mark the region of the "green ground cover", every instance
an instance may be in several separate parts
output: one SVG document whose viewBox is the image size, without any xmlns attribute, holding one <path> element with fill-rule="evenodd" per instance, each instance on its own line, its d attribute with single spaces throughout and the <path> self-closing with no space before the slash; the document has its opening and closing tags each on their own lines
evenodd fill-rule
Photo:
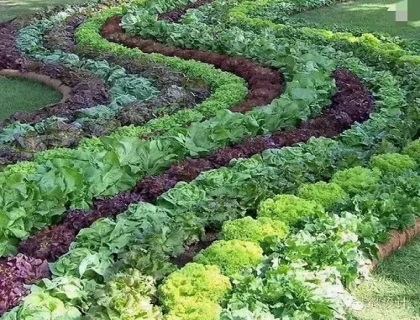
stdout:
<svg viewBox="0 0 420 320">
<path fill-rule="evenodd" d="M 52 103 L 58 102 L 61 98 L 61 94 L 45 85 L 25 79 L 17 79 L 2 77 L 0 77 L 0 119 L 2 120 L 10 116 L 14 113 L 20 111 L 29 111 L 38 109 Z"/>
<path fill-rule="evenodd" d="M 420 305 L 419 301 L 420 293 L 420 238 L 417 238 L 413 243 L 395 254 L 381 264 L 370 280 L 362 284 L 357 290 L 357 296 L 365 305 L 364 310 L 355 314 L 356 319 L 363 320 L 390 319 L 408 320 L 415 319 L 420 319 Z"/>
<path fill-rule="evenodd" d="M 362 0 L 358 1 L 349 1 L 331 6 L 303 12 L 294 16 L 295 19 L 304 19 L 310 22 L 316 23 L 328 29 L 335 26 L 340 29 L 347 30 L 359 30 L 365 32 L 383 33 L 404 38 L 416 40 L 420 40 L 420 21 L 411 22 L 407 23 L 395 21 L 395 4 L 399 1 L 393 0 Z"/>
</svg>

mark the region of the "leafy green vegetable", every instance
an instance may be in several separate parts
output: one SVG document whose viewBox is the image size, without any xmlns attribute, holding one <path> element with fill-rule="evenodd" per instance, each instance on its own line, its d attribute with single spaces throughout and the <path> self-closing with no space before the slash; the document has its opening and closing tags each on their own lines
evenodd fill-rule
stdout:
<svg viewBox="0 0 420 320">
<path fill-rule="evenodd" d="M 420 160 L 420 139 L 418 139 L 408 143 L 404 148 L 403 151 L 403 153 L 408 155 L 418 163 Z"/>
<path fill-rule="evenodd" d="M 331 269 L 320 272 L 313 272 L 305 270 L 301 264 L 283 265 L 279 259 L 273 258 L 257 269 L 254 273 L 246 275 L 235 283 L 234 291 L 229 300 L 227 308 L 223 310 L 220 319 L 226 320 L 247 319 L 336 319 L 345 316 L 345 310 L 340 305 L 337 298 L 341 294 L 348 298 L 337 278 L 337 270 Z"/>
<path fill-rule="evenodd" d="M 164 319 L 169 320 L 219 320 L 222 307 L 218 304 L 210 300 L 197 301 L 194 297 L 183 297 L 178 300 L 177 303 Z"/>
<path fill-rule="evenodd" d="M 315 201 L 324 207 L 328 211 L 334 208 L 338 204 L 348 199 L 348 195 L 338 184 L 334 183 L 327 183 L 322 181 L 312 184 L 305 184 L 298 188 L 298 196 L 303 199 Z"/>
<path fill-rule="evenodd" d="M 234 239 L 253 242 L 261 245 L 264 242 L 269 241 L 273 238 L 278 239 L 283 239 L 288 235 L 289 229 L 283 221 L 270 219 L 272 218 L 262 217 L 255 219 L 248 217 L 243 217 L 245 218 L 228 221 L 226 221 L 223 225 L 221 233 L 221 238 L 224 240 L 234 240 Z"/>
<path fill-rule="evenodd" d="M 263 259 L 263 250 L 259 245 L 252 242 L 234 239 L 236 240 L 220 240 L 215 242 L 209 247 L 200 252 L 194 259 L 195 262 L 207 265 L 216 265 L 220 268 L 222 273 L 227 276 L 232 277 L 248 268 L 254 267 L 260 263 Z"/>
<path fill-rule="evenodd" d="M 154 281 L 152 277 L 143 275 L 137 270 L 131 269 L 122 273 L 118 273 L 112 281 L 107 282 L 105 286 L 97 290 L 95 296 L 96 303 L 92 305 L 86 315 L 86 319 L 102 319 L 113 320 L 122 319 L 126 320 L 149 319 L 163 319 L 160 309 L 152 303 L 153 296 L 156 290 Z"/>
<path fill-rule="evenodd" d="M 74 307 L 68 306 L 59 299 L 51 296 L 45 293 L 38 293 L 36 294 L 32 294 L 26 297 L 23 305 L 7 314 L 3 318 L 7 320 L 25 319 L 32 320 L 47 319 L 68 320 L 80 320 L 82 315 L 78 309 Z"/>
<path fill-rule="evenodd" d="M 160 293 L 163 304 L 167 310 L 176 309 L 179 302 L 181 302 L 186 298 L 191 298 L 198 302 L 203 301 L 205 302 L 210 301 L 214 303 L 219 303 L 232 287 L 229 278 L 221 274 L 219 267 L 212 265 L 204 265 L 196 263 L 189 263 L 184 267 L 168 276 L 168 277 L 160 288 Z"/>
<path fill-rule="evenodd" d="M 258 215 L 261 217 L 267 217 L 285 222 L 288 226 L 294 226 L 300 221 L 308 217 L 324 216 L 324 210 L 322 206 L 316 202 L 302 199 L 293 195 L 279 195 L 271 199 L 268 199 L 261 203 L 258 210 Z"/>
<path fill-rule="evenodd" d="M 60 260 L 53 264 L 51 268 L 52 273 L 56 276 L 73 276 L 88 279 L 102 279 L 105 274 L 105 271 L 112 265 L 112 259 L 109 252 L 104 251 L 102 252 L 95 252 L 85 248 L 76 248 L 60 258 Z"/>
<path fill-rule="evenodd" d="M 337 172 L 333 177 L 331 181 L 335 183 L 351 195 L 360 194 L 373 191 L 377 187 L 381 177 L 381 172 L 376 168 L 372 169 L 364 168 L 359 166 L 353 168 Z"/>
<path fill-rule="evenodd" d="M 387 174 L 400 174 L 410 169 L 415 169 L 417 166 L 417 164 L 410 156 L 396 153 L 390 153 L 388 154 L 378 155 L 371 158 L 371 163 L 374 168 L 378 168 L 382 173 Z"/>
</svg>

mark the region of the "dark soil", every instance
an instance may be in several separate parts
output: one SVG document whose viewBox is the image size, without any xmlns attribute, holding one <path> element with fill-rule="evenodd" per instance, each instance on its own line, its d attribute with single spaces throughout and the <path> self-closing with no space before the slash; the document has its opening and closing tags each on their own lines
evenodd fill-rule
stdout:
<svg viewBox="0 0 420 320">
<path fill-rule="evenodd" d="M 186 247 L 184 253 L 173 259 L 172 262 L 180 268 L 182 267 L 193 260 L 193 259 L 200 251 L 205 249 L 211 245 L 212 243 L 218 239 L 218 232 L 214 230 L 207 230 L 203 238 L 201 241 Z"/>
</svg>

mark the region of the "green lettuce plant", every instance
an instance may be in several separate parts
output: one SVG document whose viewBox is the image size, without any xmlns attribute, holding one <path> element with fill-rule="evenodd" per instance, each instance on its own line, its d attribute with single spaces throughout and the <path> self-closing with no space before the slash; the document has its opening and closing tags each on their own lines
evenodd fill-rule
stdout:
<svg viewBox="0 0 420 320">
<path fill-rule="evenodd" d="M 220 240 L 215 242 L 209 247 L 200 252 L 194 259 L 195 262 L 207 265 L 216 265 L 220 268 L 222 273 L 227 276 L 232 277 L 247 268 L 254 267 L 263 260 L 263 251 L 260 246 L 252 242 L 240 240 Z"/>
<path fill-rule="evenodd" d="M 266 217 L 262 217 L 255 219 L 247 216 L 243 218 L 234 220 L 227 221 L 223 224 L 221 234 L 221 239 L 226 240 L 234 240 L 234 239 L 253 242 L 261 245 L 261 243 L 270 238 L 281 239 L 285 238 L 289 233 L 289 227 L 282 221 L 273 219 Z"/>
<path fill-rule="evenodd" d="M 316 202 L 320 204 L 328 211 L 338 204 L 348 199 L 348 195 L 338 184 L 334 183 L 327 183 L 322 181 L 312 184 L 304 184 L 299 187 L 297 195 L 302 199 L 311 200 Z"/>
<path fill-rule="evenodd" d="M 373 168 L 378 168 L 382 173 L 387 174 L 401 174 L 406 171 L 410 169 L 414 170 L 417 166 L 417 162 L 408 155 L 401 154 L 397 153 L 390 153 L 374 156 L 371 160 L 371 164 Z"/>
<path fill-rule="evenodd" d="M 377 168 L 371 169 L 358 166 L 356 167 L 340 171 L 334 174 L 331 181 L 335 183 L 341 187 L 345 191 L 351 195 L 360 194 L 373 191 L 378 185 L 381 178 L 381 172 Z"/>
<path fill-rule="evenodd" d="M 162 303 L 166 310 L 176 309 L 179 302 L 186 298 L 191 298 L 198 302 L 202 301 L 206 302 L 210 301 L 214 303 L 219 303 L 231 289 L 231 284 L 228 277 L 221 274 L 220 268 L 214 265 L 204 265 L 197 263 L 189 263 L 181 269 L 168 276 L 160 288 L 160 295 Z"/>
<path fill-rule="evenodd" d="M 309 217 L 322 216 L 324 213 L 324 209 L 321 205 L 314 201 L 303 199 L 293 195 L 278 195 L 271 199 L 267 199 L 260 204 L 258 211 L 258 217 L 268 217 L 277 220 L 283 221 L 286 225 L 293 226 L 304 219 Z"/>
</svg>

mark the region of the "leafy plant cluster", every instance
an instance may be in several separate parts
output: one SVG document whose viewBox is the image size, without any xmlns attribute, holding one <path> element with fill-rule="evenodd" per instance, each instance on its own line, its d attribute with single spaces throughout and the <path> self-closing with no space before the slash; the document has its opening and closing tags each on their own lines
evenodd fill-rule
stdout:
<svg viewBox="0 0 420 320">
<path fill-rule="evenodd" d="M 291 195 L 280 195 L 262 202 L 259 206 L 257 220 L 268 216 L 272 219 L 288 224 L 292 234 L 264 248 L 268 258 L 252 272 L 246 273 L 237 279 L 237 273 L 232 273 L 228 268 L 232 265 L 239 265 L 236 256 L 242 252 L 238 249 L 235 254 L 219 245 L 227 242 L 216 242 L 197 256 L 196 260 L 203 263 L 216 265 L 234 280 L 235 286 L 228 296 L 226 306 L 219 319 L 242 319 L 263 317 L 270 319 L 287 317 L 294 318 L 344 319 L 346 310 L 354 301 L 348 296 L 342 284 L 347 288 L 360 276 L 364 266 L 362 251 L 368 253 L 366 243 L 375 244 L 386 241 L 386 232 L 394 228 L 383 213 L 373 210 L 377 215 L 372 216 L 370 210 L 362 211 L 358 210 L 360 194 L 367 199 L 378 198 L 382 194 L 388 194 L 389 188 L 402 189 L 392 180 L 402 173 L 386 170 L 378 171 L 378 160 L 381 167 L 384 163 L 405 165 L 410 158 L 402 154 L 386 154 L 371 158 L 371 169 L 359 167 L 337 172 L 329 183 L 304 184 L 296 192 L 305 196 L 308 200 Z M 255 232 L 255 225 L 248 229 L 242 221 L 254 221 L 249 217 L 224 223 L 223 230 L 239 222 L 242 227 L 237 239 L 247 238 Z M 327 202 L 333 209 L 326 213 L 321 204 L 314 201 L 327 189 L 335 189 L 335 194 Z M 418 180 L 418 163 L 406 168 L 402 179 L 414 182 Z M 377 177 L 367 188 L 363 180 L 358 178 L 362 169 Z M 251 266 L 246 261 L 247 253 L 241 253 L 242 271 Z M 394 209 L 404 216 L 411 204 L 405 207 L 396 204 Z M 398 227 L 402 229 L 413 226 L 414 220 L 407 221 Z M 406 190 L 407 197 L 417 197 L 409 191 Z M 418 141 L 409 146 L 404 152 L 419 143 Z M 224 255 L 231 255 L 231 259 L 224 259 Z M 212 258 L 201 259 L 203 254 Z M 256 240 L 262 244 L 266 241 Z M 348 193 L 343 190 L 353 191 Z M 260 256 L 257 252 L 256 258 Z"/>
<path fill-rule="evenodd" d="M 300 18 L 298 19 L 290 17 L 294 14 L 304 11 L 326 6 L 330 6 L 340 2 L 335 0 L 321 0 L 285 1 L 280 1 L 270 1 L 262 2 L 257 11 L 250 12 L 250 17 L 257 18 L 263 20 L 268 20 L 277 24 L 286 24 L 290 27 L 308 29 L 309 26 L 312 29 L 323 29 L 323 27 L 316 23 Z M 354 27 L 346 29 L 339 25 L 330 26 L 328 31 L 333 32 L 335 36 L 351 37 L 354 41 L 354 37 L 362 39 L 366 37 L 366 39 L 371 39 L 378 44 L 379 43 L 385 47 L 388 46 L 390 50 L 404 50 L 407 54 L 416 55 L 419 53 L 419 49 L 418 44 L 414 41 L 397 37 L 394 37 L 386 34 L 373 32 L 367 33 Z"/>
<path fill-rule="evenodd" d="M 415 133 L 416 115 L 406 106 L 411 103 L 409 93 L 414 83 L 399 78 L 401 56 L 390 54 L 388 45 L 374 44 L 366 45 L 357 41 L 351 45 L 337 45 L 350 52 L 353 46 L 360 46 L 355 55 L 379 68 L 385 67 L 379 56 L 388 61 L 395 77 L 389 72 L 375 72 L 356 59 L 348 59 L 347 65 L 370 84 L 378 103 L 376 112 L 369 121 L 352 127 L 337 140 L 318 138 L 294 147 L 266 151 L 249 159 L 233 161 L 230 166 L 202 173 L 193 183 L 181 183 L 161 196 L 154 205 L 139 203 L 115 219 L 102 219 L 80 233 L 68 253 L 50 266 L 55 277 L 32 287 L 32 294 L 25 298 L 20 306 L 2 318 L 7 319 L 22 319 L 30 315 L 78 320 L 82 314 L 105 319 L 139 317 L 160 317 L 162 311 L 154 306 L 158 298 L 171 318 L 194 319 L 208 313 L 210 319 L 237 319 L 258 318 L 327 319 L 343 317 L 348 296 L 344 289 L 356 281 L 362 266 L 360 249 L 373 255 L 377 244 L 386 240 L 387 230 L 412 226 L 418 211 L 418 141 L 411 143 L 401 153 L 397 153 Z M 169 147 L 174 140 L 181 144 L 192 141 L 181 137 L 146 142 L 135 139 L 105 138 L 82 151 L 55 150 L 41 156 L 37 167 L 32 163 L 12 167 L 0 176 L 5 191 L 2 195 L 2 219 L 5 236 L 3 253 L 12 252 L 17 239 L 26 237 L 32 230 L 42 228 L 59 219 L 67 205 L 88 208 L 92 197 L 115 194 L 132 186 L 139 177 L 157 173 L 180 154 Z M 100 14 L 79 30 L 79 36 L 83 43 L 99 50 L 111 49 L 122 54 L 145 55 L 105 41 L 99 34 L 100 24 L 121 10 L 117 9 Z M 221 239 L 199 254 L 194 262 L 177 271 L 170 259 L 183 253 L 185 244 L 191 244 L 201 238 L 208 227 L 222 228 Z M 267 21 L 259 22 L 243 13 L 255 2 L 241 2 L 232 14 L 232 23 L 248 23 L 256 29 L 267 26 Z M 274 26 L 273 30 L 282 34 L 293 45 L 294 38 L 306 41 L 308 35 Z M 183 61 L 152 55 L 152 59 L 187 68 L 193 65 Z M 287 70 L 296 70 L 293 63 L 300 60 L 305 68 L 313 68 L 314 55 L 309 55 L 307 60 L 296 59 Z M 205 123 L 220 129 L 214 121 L 238 116 L 228 112 Z M 322 52 L 339 60 L 349 56 L 338 51 Z M 205 155 L 207 151 L 193 146 L 187 152 Z M 171 35 L 176 26 L 157 33 Z M 328 41 L 316 35 L 316 42 L 322 45 Z M 164 283 L 157 291 L 153 278 Z M 179 284 L 187 284 L 188 291 L 183 293 Z M 243 217 L 250 213 L 256 213 L 256 219 Z M 367 56 L 373 52 L 379 54 L 375 59 Z M 270 34 L 272 41 L 281 41 Z M 261 59 L 268 59 L 261 50 Z M 133 306 L 132 301 L 143 302 Z"/>
<path fill-rule="evenodd" d="M 211 66 L 199 62 L 170 58 L 155 54 L 145 54 L 105 40 L 101 35 L 101 27 L 108 19 L 121 12 L 121 9 L 112 9 L 95 16 L 80 27 L 76 35 L 80 47 L 96 52 L 109 52 L 117 54 L 122 57 L 132 57 L 143 60 L 166 65 L 173 69 L 183 73 L 192 78 L 204 79 L 211 86 L 213 93 L 209 98 L 200 105 L 196 106 L 193 110 L 183 110 L 174 115 L 152 120 L 144 126 L 133 127 L 129 126 L 116 131 L 111 137 L 137 136 L 151 134 L 155 131 L 161 132 L 174 127 L 184 127 L 192 122 L 196 122 L 201 121 L 206 118 L 214 116 L 217 111 L 229 108 L 245 98 L 247 90 L 243 80 L 231 74 L 218 70 Z M 101 140 L 89 139 L 82 145 L 86 147 L 96 147 L 101 144 Z"/>
<path fill-rule="evenodd" d="M 133 138 L 102 138 L 103 145 L 90 149 L 47 151 L 38 157 L 38 164 L 34 164 L 32 176 L 18 174 L 19 170 L 13 171 L 14 179 L 25 179 L 25 185 L 31 184 L 38 191 L 46 178 L 43 172 L 49 171 L 49 179 L 54 177 L 56 169 L 60 180 L 78 180 L 71 183 L 55 183 L 44 185 L 47 189 L 37 192 L 26 200 L 29 208 L 25 209 L 25 194 L 19 203 L 20 210 L 28 210 L 25 214 L 10 219 L 4 235 L 3 255 L 11 251 L 17 239 L 25 238 L 29 233 L 40 229 L 59 219 L 65 207 L 73 207 L 83 209 L 88 208 L 91 198 L 115 194 L 128 189 L 134 185 L 137 179 L 156 173 L 167 167 L 176 160 L 188 156 L 202 156 L 248 137 L 292 127 L 311 116 L 321 111 L 321 106 L 327 103 L 334 86 L 329 74 L 334 66 L 329 59 L 319 57 L 318 63 L 308 63 L 315 56 L 303 53 L 298 60 L 301 69 L 287 88 L 285 94 L 271 105 L 257 109 L 245 114 L 238 114 L 224 111 L 218 113 L 216 117 L 206 121 L 193 124 L 187 130 L 177 127 L 171 129 L 157 140 L 143 141 Z M 38 216 L 39 209 L 35 203 L 42 200 L 45 195 L 50 200 L 42 203 L 43 210 L 54 208 L 51 214 Z M 126 159 L 119 158 L 119 151 L 110 157 L 109 148 L 120 149 Z M 8 176 L 6 172 L 4 186 L 8 185 Z M 80 179 L 88 175 L 91 179 Z M 44 166 L 46 161 L 53 165 Z M 123 167 L 126 160 L 128 167 Z M 14 225 L 20 225 L 16 230 Z M 138 156 L 143 153 L 144 157 Z"/>
<path fill-rule="evenodd" d="M 66 11 L 46 19 L 41 20 L 26 27 L 21 29 L 19 37 L 17 41 L 20 48 L 23 52 L 32 56 L 38 60 L 47 63 L 58 64 L 91 72 L 108 83 L 113 98 L 110 104 L 106 106 L 111 114 L 114 114 L 124 106 L 137 102 L 146 101 L 156 97 L 159 92 L 148 79 L 128 73 L 124 68 L 117 65 L 111 65 L 105 60 L 102 61 L 82 58 L 74 53 L 59 50 L 49 51 L 43 44 L 43 37 L 46 32 L 55 26 L 60 26 L 63 20 L 82 9 L 76 7 L 67 9 Z M 93 109 L 105 108 L 105 106 L 98 106 Z M 88 116 L 88 113 L 83 116 Z"/>
<path fill-rule="evenodd" d="M 34 230 L 43 228 L 59 217 L 66 205 L 84 209 L 88 207 L 92 198 L 100 196 L 111 195 L 126 190 L 135 185 L 136 181 L 148 175 L 158 173 L 180 158 L 188 156 L 204 156 L 215 150 L 225 147 L 246 137 L 290 127 L 310 116 L 309 112 L 301 114 L 293 109 L 283 109 L 280 104 L 268 109 L 257 109 L 244 115 L 227 112 L 220 113 L 213 119 L 193 124 L 188 131 L 181 129 L 170 129 L 168 135 L 149 141 L 144 141 L 134 138 L 117 139 L 113 138 L 103 138 L 111 148 L 102 152 L 96 149 L 94 154 L 80 150 L 66 154 L 66 158 L 50 158 L 44 154 L 43 161 L 47 160 L 46 164 L 35 165 L 36 172 L 31 179 L 18 172 L 4 174 L 3 192 L 7 192 L 7 185 L 10 189 L 9 179 L 24 179 L 25 188 L 35 188 L 40 191 L 27 198 L 21 192 L 19 206 L 19 211 L 28 210 L 23 214 L 16 217 L 19 222 L 10 217 L 7 228 L 4 232 L 4 241 L 10 245 L 11 236 L 15 238 L 23 238 Z M 47 215 L 37 215 L 39 209 L 36 204 L 37 200 L 41 202 L 45 196 L 49 200 L 49 204 L 42 202 L 43 209 L 52 208 L 56 210 Z M 49 184 L 46 179 L 55 179 L 55 171 L 62 182 Z M 275 119 L 285 119 L 271 124 L 267 121 L 276 115 Z M 59 151 L 55 151 L 60 157 L 64 155 Z M 4 254 L 10 249 L 2 248 Z M 331 86 L 330 80 L 325 84 Z M 48 175 L 43 174 L 48 169 Z M 86 175 L 89 179 L 82 179 Z M 25 207 L 25 199 L 28 207 Z M 110 158 L 111 153 L 115 156 Z"/>
<path fill-rule="evenodd" d="M 120 121 L 132 123 L 137 123 L 129 115 L 126 109 L 141 102 L 143 108 L 147 111 L 148 105 L 156 103 L 170 103 L 167 98 L 162 101 L 161 97 L 175 99 L 174 91 L 175 87 L 163 88 L 157 99 L 158 90 L 152 88 L 149 80 L 128 73 L 124 67 L 110 64 L 106 60 L 100 61 L 80 58 L 73 53 L 56 50 L 52 52 L 46 49 L 43 44 L 43 37 L 46 31 L 53 27 L 58 28 L 62 25 L 62 21 L 70 14 L 77 14 L 81 9 L 77 7 L 75 9 L 69 10 L 63 15 L 40 21 L 22 30 L 20 35 L 21 47 L 28 53 L 37 55 L 37 57 L 54 64 L 58 63 L 90 71 L 105 80 L 111 87 L 110 91 L 113 98 L 110 105 L 101 105 L 76 112 L 67 117 L 57 118 L 53 117 L 35 124 L 35 125 L 15 123 L 5 128 L 0 136 L 4 146 L 10 146 L 16 152 L 38 152 L 53 146 L 61 146 L 70 147 L 77 144 L 84 136 L 83 131 L 88 137 L 89 134 L 100 135 L 107 133 L 106 128 L 111 131 L 122 126 Z M 160 111 L 163 115 L 177 111 L 163 106 Z M 22 151 L 15 147 L 18 140 Z M 182 97 L 176 97 L 182 103 L 188 103 L 182 101 Z M 141 124 L 150 120 L 153 116 L 140 123 Z M 179 87 L 177 94 L 182 93 Z M 153 67 L 149 62 L 149 69 Z M 142 113 L 138 109 L 136 113 Z"/>
<path fill-rule="evenodd" d="M 211 198 L 207 188 L 213 179 L 211 173 L 203 174 L 199 180 L 183 186 L 193 187 L 209 200 L 209 207 L 203 207 L 203 200 L 198 206 L 186 207 L 186 203 L 196 204 L 197 198 L 191 200 L 192 193 L 179 194 L 172 206 L 166 200 L 173 192 L 169 191 L 160 198 L 157 205 L 143 204 L 134 205 L 114 221 L 109 219 L 100 220 L 79 234 L 70 251 L 51 266 L 54 277 L 49 287 L 33 292 L 14 313 L 36 307 L 26 303 L 41 294 L 56 299 L 53 288 L 74 278 L 81 282 L 78 291 L 81 299 L 65 300 L 67 310 L 77 309 L 89 314 L 95 309 L 110 312 L 112 297 L 107 290 L 98 307 L 93 295 L 111 284 L 112 276 L 130 268 L 163 282 L 153 296 L 142 295 L 149 302 L 158 299 L 163 303 L 163 312 L 174 318 L 197 319 L 208 311 L 208 319 L 234 319 L 253 316 L 286 317 L 331 319 L 343 317 L 352 300 L 345 288 L 350 288 L 363 273 L 366 262 L 363 254 L 374 257 L 379 243 L 386 242 L 388 231 L 397 227 L 402 229 L 412 226 L 419 210 L 417 185 L 420 179 L 419 162 L 406 168 L 404 172 L 380 169 L 386 163 L 405 165 L 409 156 L 420 144 L 419 140 L 409 144 L 401 153 L 385 154 L 372 157 L 369 167 L 356 167 L 336 172 L 330 182 L 301 184 L 295 193 L 303 197 L 285 194 L 266 199 L 256 206 L 248 205 L 241 209 L 257 209 L 256 219 L 248 217 L 236 219 L 234 207 L 223 204 L 219 210 L 213 204 L 221 199 Z M 170 258 L 184 253 L 184 244 L 192 244 L 203 236 L 205 228 L 213 223 L 213 218 L 202 211 L 211 209 L 216 216 L 220 209 L 227 211 L 221 224 L 220 239 L 196 256 L 194 262 L 177 271 Z M 390 202 L 381 212 L 376 205 L 384 202 L 379 199 L 394 193 L 396 199 L 404 199 L 404 202 Z M 323 195 L 328 188 L 336 191 L 328 200 L 329 208 L 324 208 L 320 202 L 325 202 Z M 358 177 L 362 171 L 375 177 L 368 185 Z M 225 189 L 231 189 L 238 181 L 225 182 Z M 246 203 L 245 194 L 236 197 L 238 202 Z M 246 174 L 255 173 L 255 167 L 247 169 Z M 150 306 L 147 311 L 159 312 Z M 400 221 L 400 225 L 396 226 L 392 221 Z M 116 314 L 123 314 L 122 307 Z"/>
<path fill-rule="evenodd" d="M 198 24 L 200 29 L 201 28 L 206 31 L 205 34 L 213 39 L 205 42 L 211 44 L 202 44 L 198 45 L 190 40 L 189 35 L 194 33 L 193 31 L 188 29 L 189 25 L 184 26 L 182 25 L 168 25 L 161 21 L 157 22 L 155 18 L 152 18 L 144 22 L 151 26 L 154 25 L 158 31 L 159 30 L 160 34 L 166 33 L 173 34 L 177 34 L 177 39 L 183 35 L 181 31 L 185 29 L 189 30 L 188 37 L 182 38 L 183 43 L 182 45 L 188 46 L 193 45 L 198 48 L 207 46 L 215 46 L 211 49 L 231 50 L 232 46 L 228 48 L 224 48 L 219 36 L 212 35 L 212 29 L 208 28 L 202 24 Z M 339 48 L 343 48 L 345 51 L 349 51 L 351 52 L 355 51 L 359 57 L 363 60 L 367 60 L 369 64 L 377 65 L 383 68 L 383 63 L 377 59 L 373 62 L 370 58 L 371 54 L 367 54 L 364 50 L 355 50 L 351 47 L 336 46 Z M 264 24 L 262 23 L 256 22 L 253 20 L 248 24 L 251 26 L 256 26 L 253 28 L 259 32 L 263 32 L 264 36 L 259 38 L 263 39 L 255 41 L 265 41 L 266 38 L 269 37 L 269 39 L 277 39 L 268 31 L 268 27 L 263 30 Z M 307 36 L 296 36 L 296 32 L 290 32 L 278 32 L 278 37 L 283 40 L 277 42 L 282 43 L 287 42 L 287 39 L 294 38 L 300 39 L 307 42 Z M 404 108 L 406 108 L 406 103 L 410 101 L 410 108 L 415 107 L 411 105 L 413 101 L 410 96 L 414 88 L 414 82 L 412 85 L 408 86 L 403 83 L 407 80 L 399 79 L 401 83 L 401 87 L 405 88 L 410 92 L 404 94 L 410 99 L 405 102 L 401 102 L 404 104 Z M 130 19 L 132 16 L 128 14 L 127 23 L 127 28 L 135 31 L 135 26 L 137 17 Z M 399 95 L 403 93 L 398 89 L 393 91 L 393 93 L 389 93 L 386 95 L 390 100 Z M 233 36 L 240 42 L 244 39 L 248 39 L 249 38 L 255 40 L 249 34 L 246 34 L 246 37 L 237 37 L 237 33 L 236 30 Z M 245 2 L 237 6 L 238 9 L 248 10 L 247 6 L 249 3 Z M 394 73 L 399 74 L 400 72 L 400 67 L 396 67 L 392 69 Z M 234 11 L 232 9 L 232 16 L 230 16 L 230 22 L 238 20 L 233 15 Z M 143 10 L 140 14 L 141 17 L 147 16 L 147 12 Z M 389 51 L 393 48 L 386 45 L 384 45 L 383 48 Z M 138 32 L 142 32 L 146 36 L 148 31 L 145 28 Z M 250 30 L 245 26 L 245 22 L 241 24 L 242 29 Z M 339 56 L 343 53 L 339 52 L 335 52 L 335 57 Z M 324 45 L 329 43 L 325 40 L 321 42 L 318 42 Z M 281 29 L 284 27 L 280 25 L 277 29 L 273 27 L 274 30 Z M 358 68 L 357 63 L 356 63 L 351 67 Z M 266 46 L 260 44 L 260 48 L 265 48 Z M 170 41 L 178 41 L 173 39 L 172 35 Z M 368 77 L 364 74 L 363 78 L 368 79 Z M 399 113 L 400 116 L 405 117 L 405 115 Z M 245 31 L 239 30 L 239 34 Z M 413 114 L 410 114 L 409 117 L 413 116 Z M 261 53 L 258 58 L 260 60 Z M 256 9 L 256 6 L 251 7 Z M 228 29 L 227 33 L 231 32 Z M 219 32 L 221 30 L 215 29 Z M 361 44 L 360 47 L 364 47 Z M 378 45 L 377 47 L 383 47 Z M 194 36 L 193 34 L 193 39 L 195 39 Z M 384 55 L 386 55 L 385 52 L 384 50 Z M 220 28 L 223 29 L 223 26 Z M 249 44 L 246 45 L 249 47 Z M 360 61 L 358 64 L 360 65 Z M 236 8 L 233 9 L 236 10 Z M 215 43 L 215 45 L 212 44 Z"/>
<path fill-rule="evenodd" d="M 264 16 L 258 16 L 261 10 L 275 12 L 277 11 L 276 6 L 279 0 L 262 0 L 257 2 L 243 1 L 229 12 L 228 16 L 231 23 L 240 27 L 250 28 L 254 30 L 260 30 L 269 29 L 280 36 L 292 35 L 300 39 L 307 39 L 313 43 L 324 44 L 338 48 L 345 51 L 352 51 L 363 60 L 371 62 L 373 64 L 377 64 L 386 69 L 393 68 L 396 64 L 403 67 L 404 63 L 414 66 L 418 65 L 420 57 L 414 52 L 406 49 L 404 45 L 400 46 L 398 39 L 392 39 L 381 37 L 381 40 L 371 33 L 366 33 L 356 37 L 353 32 L 336 32 L 319 28 L 315 28 L 304 26 L 294 25 L 292 21 L 288 20 L 286 25 L 281 22 L 273 22 Z M 297 12 L 319 6 L 320 1 L 295 1 L 291 2 L 285 1 L 291 9 L 279 15 L 285 17 L 293 12 Z"/>
<path fill-rule="evenodd" d="M 119 177 L 118 178 L 122 183 L 121 178 L 121 174 L 117 174 L 119 175 L 115 175 L 115 177 Z M 84 188 L 79 188 L 79 186 L 75 187 L 79 192 Z M 49 158 L 44 156 L 42 159 L 43 161 L 48 159 Z M 61 150 L 59 153 L 58 151 L 58 155 L 62 156 Z M 78 206 L 82 208 L 87 206 L 82 205 L 81 207 L 80 205 Z M 107 176 L 111 178 L 113 176 L 108 174 Z M 113 185 L 114 188 L 117 189 L 117 186 Z M 33 201 L 31 198 L 31 207 L 33 202 Z M 110 193 L 104 193 L 107 194 L 112 194 L 112 192 L 108 192 Z M 201 132 L 201 130 L 197 130 L 196 132 Z M 97 157 L 95 160 L 95 163 L 97 163 Z M 24 235 L 25 237 L 27 233 L 23 233 Z M 170 155 L 170 152 L 166 152 L 167 154 L 169 153 Z M 196 149 L 197 149 L 195 146 L 193 147 Z M 131 178 L 130 181 L 133 181 Z M 129 175 L 131 174 L 127 174 L 127 176 Z M 186 144 L 188 141 L 187 139 Z M 128 185 L 129 183 L 125 184 Z M 199 139 L 194 139 L 197 140 Z M 72 156 L 71 158 L 73 159 Z M 117 172 L 120 170 L 116 171 Z M 96 175 L 99 176 L 101 175 Z M 95 151 L 97 151 L 96 149 Z M 57 207 L 56 205 L 55 207 Z M 109 172 L 109 169 L 108 170 Z"/>
<path fill-rule="evenodd" d="M 216 319 L 221 311 L 220 303 L 226 294 L 232 288 L 229 278 L 223 275 L 217 265 L 209 264 L 190 263 L 180 270 L 169 275 L 165 282 L 160 288 L 163 306 L 168 311 L 168 319 L 196 319 L 200 318 L 205 319 Z"/>
</svg>

